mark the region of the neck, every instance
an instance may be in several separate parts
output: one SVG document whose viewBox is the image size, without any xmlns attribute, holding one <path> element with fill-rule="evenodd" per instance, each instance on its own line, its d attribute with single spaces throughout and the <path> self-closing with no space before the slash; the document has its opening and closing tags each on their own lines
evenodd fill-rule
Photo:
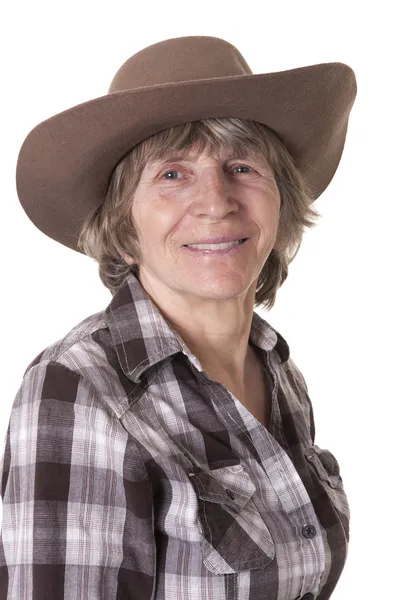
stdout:
<svg viewBox="0 0 400 600">
<path fill-rule="evenodd" d="M 187 297 L 181 294 L 172 294 L 169 289 L 160 289 L 147 279 L 140 279 L 142 285 L 164 317 L 183 340 L 189 349 L 196 357 L 209 377 L 239 389 L 245 389 L 250 371 L 249 367 L 254 364 L 256 355 L 249 343 L 249 339 L 253 314 L 256 281 L 244 294 L 230 299 L 217 301 L 210 299 Z"/>
</svg>

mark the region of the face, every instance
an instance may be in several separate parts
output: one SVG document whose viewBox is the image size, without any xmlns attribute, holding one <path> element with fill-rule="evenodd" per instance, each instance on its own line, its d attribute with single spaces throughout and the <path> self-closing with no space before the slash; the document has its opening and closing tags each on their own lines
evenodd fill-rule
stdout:
<svg viewBox="0 0 400 600">
<path fill-rule="evenodd" d="M 211 156 L 206 152 L 196 152 L 192 150 L 181 156 L 170 156 L 166 159 L 148 163 L 142 173 L 132 204 L 132 215 L 137 229 L 143 257 L 139 278 L 144 288 L 155 296 L 183 301 L 195 307 L 200 303 L 232 300 L 241 301 L 250 295 L 254 304 L 257 278 L 275 242 L 279 220 L 280 197 L 272 170 L 261 155 L 251 153 L 247 158 L 232 156 L 223 159 Z M 222 237 L 229 240 L 240 240 L 247 238 L 245 242 L 228 248 L 196 249 L 186 245 L 216 242 Z M 132 260 L 124 255 L 125 259 L 132 264 Z"/>
</svg>

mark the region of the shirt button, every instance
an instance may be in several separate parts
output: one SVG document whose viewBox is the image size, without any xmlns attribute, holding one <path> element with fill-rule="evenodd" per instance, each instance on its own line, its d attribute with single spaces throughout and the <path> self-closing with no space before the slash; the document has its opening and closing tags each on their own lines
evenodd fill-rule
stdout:
<svg viewBox="0 0 400 600">
<path fill-rule="evenodd" d="M 307 538 L 313 538 L 316 534 L 316 528 L 312 525 L 307 525 L 303 527 L 302 532 L 303 536 Z M 305 598 L 305 600 L 308 600 L 308 598 Z M 311 597 L 310 600 L 312 600 Z M 303 598 L 304 600 L 304 595 Z"/>
<path fill-rule="evenodd" d="M 301 599 L 302 600 L 314 600 L 314 594 L 310 593 L 306 593 Z"/>
<path fill-rule="evenodd" d="M 225 490 L 228 496 L 233 500 L 235 499 L 235 494 L 229 489 L 227 489 Z"/>
</svg>

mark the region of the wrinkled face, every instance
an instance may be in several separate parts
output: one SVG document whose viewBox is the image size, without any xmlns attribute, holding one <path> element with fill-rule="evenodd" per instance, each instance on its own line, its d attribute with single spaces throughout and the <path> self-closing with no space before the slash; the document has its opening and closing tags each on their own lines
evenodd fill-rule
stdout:
<svg viewBox="0 0 400 600">
<path fill-rule="evenodd" d="M 250 154 L 245 158 L 237 156 L 228 156 L 223 159 L 210 156 L 208 152 L 189 151 L 180 156 L 172 155 L 165 159 L 148 163 L 142 173 L 132 204 L 132 215 L 136 225 L 143 257 L 139 278 L 145 289 L 150 288 L 171 297 L 178 295 L 187 302 L 227 300 L 255 292 L 258 276 L 275 242 L 279 220 L 280 202 L 279 192 L 271 169 L 262 155 Z M 230 240 L 241 240 L 246 237 L 246 242 L 231 247 L 188 248 L 187 245 L 218 242 L 220 237 Z"/>
</svg>

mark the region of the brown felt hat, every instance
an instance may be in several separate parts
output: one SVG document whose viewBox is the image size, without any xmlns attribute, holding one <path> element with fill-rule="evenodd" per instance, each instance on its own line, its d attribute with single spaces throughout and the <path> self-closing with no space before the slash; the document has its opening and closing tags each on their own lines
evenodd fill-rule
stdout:
<svg viewBox="0 0 400 600">
<path fill-rule="evenodd" d="M 339 62 L 325 63 L 264 74 L 253 74 L 247 63 L 235 46 L 220 38 L 205 36 L 189 36 L 166 40 L 147 47 L 130 57 L 115 74 L 107 94 L 68 109 L 40 123 L 28 134 L 19 152 L 16 170 L 17 191 L 21 205 L 32 222 L 45 234 L 64 245 L 78 251 L 77 242 L 81 226 L 87 215 L 105 200 L 112 171 L 121 158 L 137 144 L 155 133 L 180 123 L 209 118 L 238 117 L 263 123 L 276 132 L 290 153 L 312 192 L 314 201 L 326 189 L 335 173 L 343 151 L 350 112 L 357 93 L 356 75 L 348 65 Z"/>
</svg>

